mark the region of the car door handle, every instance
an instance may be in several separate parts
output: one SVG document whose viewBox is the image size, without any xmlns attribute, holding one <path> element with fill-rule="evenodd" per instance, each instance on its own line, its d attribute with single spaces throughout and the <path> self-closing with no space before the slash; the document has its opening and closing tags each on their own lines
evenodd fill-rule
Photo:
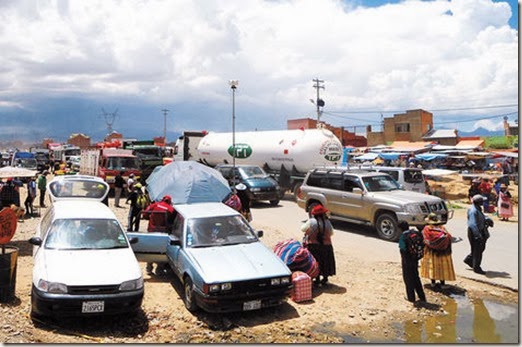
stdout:
<svg viewBox="0 0 522 347">
<path fill-rule="evenodd" d="M 342 194 L 341 197 L 344 198 L 348 198 L 351 196 L 347 194 Z"/>
</svg>

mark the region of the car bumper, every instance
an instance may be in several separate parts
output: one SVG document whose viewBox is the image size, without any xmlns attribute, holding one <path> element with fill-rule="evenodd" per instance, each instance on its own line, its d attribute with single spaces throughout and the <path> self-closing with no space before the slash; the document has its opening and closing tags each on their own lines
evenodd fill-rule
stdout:
<svg viewBox="0 0 522 347">
<path fill-rule="evenodd" d="M 144 294 L 144 289 L 128 292 L 124 292 L 115 294 L 87 295 L 53 294 L 42 292 L 36 289 L 33 284 L 31 296 L 32 312 L 40 315 L 52 317 L 79 316 L 104 315 L 116 314 L 130 312 L 137 310 L 141 305 Z M 104 311 L 97 313 L 82 313 L 82 304 L 87 301 L 104 301 Z"/>
<path fill-rule="evenodd" d="M 279 195 L 279 191 L 272 191 L 266 192 L 260 191 L 262 192 L 252 192 L 250 196 L 250 199 L 255 201 L 268 200 L 268 201 L 275 200 L 280 200 Z"/>
<path fill-rule="evenodd" d="M 409 224 L 413 226 L 424 226 L 426 223 L 426 219 L 428 215 L 429 214 L 417 214 L 413 215 L 408 213 L 398 212 L 396 214 L 399 221 L 405 221 Z M 441 213 L 437 214 L 442 222 L 445 223 L 450 219 L 451 219 L 453 214 L 453 210 L 448 211 L 450 212 Z"/>
<path fill-rule="evenodd" d="M 198 306 L 205 311 L 214 313 L 223 312 L 232 312 L 245 311 L 265 308 L 279 305 L 286 301 L 290 294 L 292 286 L 280 288 L 258 293 L 250 293 L 226 295 L 222 295 L 218 296 L 214 295 L 207 295 L 198 291 L 195 294 L 195 298 Z M 252 308 L 251 304 L 255 303 L 256 308 Z"/>
</svg>

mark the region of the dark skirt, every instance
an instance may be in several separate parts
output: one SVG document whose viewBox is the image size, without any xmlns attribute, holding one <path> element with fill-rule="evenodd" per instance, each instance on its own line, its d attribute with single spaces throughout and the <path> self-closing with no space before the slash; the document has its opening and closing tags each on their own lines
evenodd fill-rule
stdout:
<svg viewBox="0 0 522 347">
<path fill-rule="evenodd" d="M 320 271 L 320 275 L 325 276 L 331 276 L 336 274 L 336 267 L 333 247 L 334 246 L 330 245 L 308 244 L 307 248 L 314 257 L 318 263 Z"/>
</svg>

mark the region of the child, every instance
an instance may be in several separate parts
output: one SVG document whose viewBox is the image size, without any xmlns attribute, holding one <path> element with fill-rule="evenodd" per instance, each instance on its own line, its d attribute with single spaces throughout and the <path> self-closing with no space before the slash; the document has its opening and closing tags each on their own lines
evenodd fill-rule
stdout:
<svg viewBox="0 0 522 347">
<path fill-rule="evenodd" d="M 401 259 L 403 279 L 406 287 L 407 300 L 415 304 L 415 292 L 421 302 L 426 302 L 426 299 L 422 284 L 419 277 L 418 262 L 423 257 L 423 249 L 424 247 L 422 234 L 418 230 L 410 229 L 408 223 L 404 221 L 401 221 L 398 226 L 403 232 L 399 239 L 399 247 L 401 255 Z"/>
</svg>

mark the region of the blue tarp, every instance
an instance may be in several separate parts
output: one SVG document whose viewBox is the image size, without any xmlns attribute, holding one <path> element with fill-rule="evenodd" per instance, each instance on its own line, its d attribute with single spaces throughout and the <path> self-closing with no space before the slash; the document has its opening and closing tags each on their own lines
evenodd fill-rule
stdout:
<svg viewBox="0 0 522 347">
<path fill-rule="evenodd" d="M 419 160 L 430 161 L 436 159 L 440 159 L 449 156 L 446 154 L 428 153 L 422 153 L 424 154 L 419 154 L 415 155 L 415 158 Z"/>
<path fill-rule="evenodd" d="M 395 160 L 399 158 L 399 156 L 403 156 L 407 155 L 405 153 L 393 152 L 381 152 L 380 154 L 379 152 L 379 157 L 385 160 Z"/>
<path fill-rule="evenodd" d="M 174 204 L 198 203 L 203 202 L 222 202 L 231 192 L 228 182 L 217 170 L 194 161 L 174 161 L 153 172 L 147 180 L 147 188 L 150 198 L 155 201 L 161 200 L 164 195 L 170 195 Z"/>
</svg>

